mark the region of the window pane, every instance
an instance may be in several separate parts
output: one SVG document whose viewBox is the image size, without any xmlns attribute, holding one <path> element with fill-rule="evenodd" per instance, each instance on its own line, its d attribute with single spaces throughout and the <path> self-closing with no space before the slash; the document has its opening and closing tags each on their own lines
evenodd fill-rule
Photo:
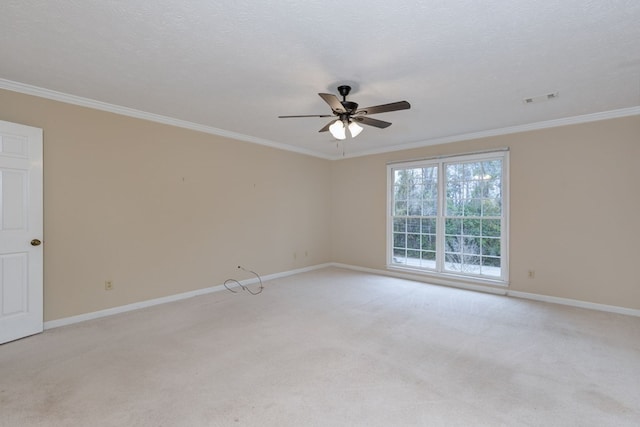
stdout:
<svg viewBox="0 0 640 427">
<path fill-rule="evenodd" d="M 482 254 L 484 255 L 495 256 L 500 257 L 500 238 L 482 238 Z"/>
<path fill-rule="evenodd" d="M 421 178 L 415 182 L 412 188 L 412 194 L 413 198 L 416 198 L 421 199 L 423 195 L 424 187 L 423 183 Z"/>
<path fill-rule="evenodd" d="M 481 199 L 464 199 L 464 211 L 463 216 L 482 216 L 482 203 Z"/>
<path fill-rule="evenodd" d="M 482 212 L 483 216 L 501 216 L 501 199 L 484 199 L 482 202 Z"/>
<path fill-rule="evenodd" d="M 457 254 L 447 253 L 445 253 L 445 269 L 449 271 L 461 271 L 461 255 Z"/>
<path fill-rule="evenodd" d="M 394 211 L 394 215 L 399 216 L 403 215 L 407 215 L 407 202 L 405 201 L 397 201 L 399 202 L 395 202 Z"/>
<path fill-rule="evenodd" d="M 480 238 L 474 237 L 463 237 L 463 252 L 466 254 L 470 254 L 481 255 L 481 249 Z"/>
<path fill-rule="evenodd" d="M 430 184 L 425 184 L 425 195 L 427 195 L 430 197 L 426 197 L 433 200 L 436 200 L 438 195 L 437 191 L 437 178 L 434 178 L 433 180 L 428 183 Z"/>
<path fill-rule="evenodd" d="M 425 200 L 427 201 L 423 201 L 422 210 L 422 215 L 425 216 L 433 216 L 437 214 L 437 202 L 434 200 Z"/>
<path fill-rule="evenodd" d="M 482 235 L 481 232 L 481 219 L 463 219 L 463 230 L 462 234 L 469 236 L 478 236 Z"/>
<path fill-rule="evenodd" d="M 436 235 L 434 234 L 423 234 L 422 236 L 422 240 L 421 249 L 426 250 L 435 251 L 436 247 Z"/>
<path fill-rule="evenodd" d="M 483 183 L 477 180 L 473 180 L 466 183 L 465 188 L 465 198 L 482 198 Z"/>
<path fill-rule="evenodd" d="M 393 223 L 393 228 L 394 232 L 405 232 L 406 230 L 406 219 L 404 218 L 394 218 Z"/>
<path fill-rule="evenodd" d="M 476 274 L 480 274 L 480 256 L 474 256 L 464 255 L 463 260 L 462 271 L 469 273 Z"/>
<path fill-rule="evenodd" d="M 434 261 L 435 263 L 436 257 L 436 252 L 434 251 L 423 251 L 422 254 L 422 258 L 423 260 Z"/>
<path fill-rule="evenodd" d="M 420 218 L 411 218 L 407 219 L 407 231 L 413 233 L 419 233 L 420 231 L 421 222 Z"/>
<path fill-rule="evenodd" d="M 500 277 L 502 272 L 500 266 L 501 265 L 500 258 L 482 257 L 482 261 L 481 274 L 484 275 L 496 277 Z"/>
<path fill-rule="evenodd" d="M 408 203 L 408 215 L 413 216 L 418 216 L 421 214 L 421 210 L 422 206 L 420 201 L 412 198 Z"/>
<path fill-rule="evenodd" d="M 445 250 L 449 252 L 461 252 L 462 246 L 461 242 L 461 238 L 458 236 L 445 236 Z"/>
<path fill-rule="evenodd" d="M 431 251 L 425 251 L 421 252 L 421 265 L 423 268 L 434 269 L 436 268 L 435 256 L 436 256 L 435 252 Z"/>
<path fill-rule="evenodd" d="M 460 219 L 453 219 L 447 218 L 445 221 L 445 233 L 451 235 L 461 235 L 462 233 L 462 220 Z"/>
<path fill-rule="evenodd" d="M 486 197 L 491 198 L 500 198 L 501 196 L 501 181 L 498 179 L 492 179 L 490 180 L 485 182 L 486 192 Z"/>
<path fill-rule="evenodd" d="M 408 234 L 407 237 L 407 248 L 410 249 L 420 249 L 420 235 L 418 234 Z"/>
<path fill-rule="evenodd" d="M 393 252 L 393 262 L 396 263 L 402 263 L 402 264 L 406 263 L 406 250 L 400 249 L 395 248 Z"/>
<path fill-rule="evenodd" d="M 447 199 L 447 203 L 446 206 L 447 210 L 446 215 L 449 216 L 462 216 L 463 212 L 463 203 L 464 199 Z"/>
<path fill-rule="evenodd" d="M 414 182 L 413 177 L 413 169 L 402 169 L 400 170 L 396 170 L 395 173 L 394 183 L 395 185 L 407 187 Z"/>
<path fill-rule="evenodd" d="M 482 179 L 483 174 L 482 167 L 482 162 L 471 162 L 467 163 L 464 163 L 464 180 L 477 180 Z"/>
<path fill-rule="evenodd" d="M 455 164 L 447 164 L 445 168 L 446 179 L 447 181 L 454 180 L 462 180 L 463 178 L 463 165 L 459 163 Z"/>
<path fill-rule="evenodd" d="M 400 201 L 407 200 L 407 190 L 406 186 L 396 185 L 394 187 L 394 197 L 396 201 Z"/>
<path fill-rule="evenodd" d="M 435 234 L 436 232 L 436 219 L 434 218 L 429 218 L 427 219 L 422 219 L 421 224 L 422 222 L 422 227 L 421 232 L 427 234 Z"/>
<path fill-rule="evenodd" d="M 483 162 L 483 171 L 484 175 L 487 180 L 495 178 L 499 178 L 502 174 L 502 160 L 490 160 Z"/>
<path fill-rule="evenodd" d="M 494 220 L 482 220 L 482 235 L 492 237 L 501 237 L 501 220 L 496 219 Z"/>
<path fill-rule="evenodd" d="M 486 267 L 500 267 L 501 265 L 500 258 L 494 257 L 482 257 L 482 265 Z"/>
<path fill-rule="evenodd" d="M 394 233 L 394 247 L 401 248 L 406 248 L 406 235 L 403 233 Z"/>
<path fill-rule="evenodd" d="M 483 181 L 482 181 L 478 183 L 478 189 L 477 193 L 475 197 L 481 198 L 485 198 L 489 197 L 489 188 L 485 182 Z"/>
</svg>

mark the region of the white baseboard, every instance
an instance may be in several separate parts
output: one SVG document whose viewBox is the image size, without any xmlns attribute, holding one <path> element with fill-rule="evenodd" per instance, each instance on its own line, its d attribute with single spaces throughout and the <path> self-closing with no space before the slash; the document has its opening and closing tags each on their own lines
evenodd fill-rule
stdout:
<svg viewBox="0 0 640 427">
<path fill-rule="evenodd" d="M 544 295 L 510 290 L 503 288 L 453 282 L 393 271 L 375 269 L 339 263 L 326 263 L 268 275 L 262 277 L 263 282 L 329 267 L 334 267 L 380 275 L 470 290 L 544 302 L 633 316 L 640 317 L 640 310 L 628 308 Z M 223 284 L 210 287 L 173 295 L 143 301 L 116 307 L 45 322 L 43 326 L 45 330 L 73 324 L 140 309 L 181 300 L 220 291 L 226 289 Z M 243 285 L 250 285 L 258 283 L 258 278 L 242 280 Z"/>
<path fill-rule="evenodd" d="M 608 305 L 572 299 L 544 295 L 517 291 L 507 291 L 507 295 L 513 297 L 558 304 L 600 311 L 633 316 L 640 317 L 640 310 L 617 306 Z"/>
<path fill-rule="evenodd" d="M 392 271 L 374 269 L 338 263 L 331 263 L 331 266 L 357 271 L 418 281 L 437 285 L 441 285 L 507 296 L 569 306 L 626 315 L 640 317 L 640 310 L 617 306 L 607 305 L 579 300 L 510 290 L 503 288 L 494 288 L 487 286 L 468 284 L 435 279 Z"/>
<path fill-rule="evenodd" d="M 190 298 L 197 296 L 219 291 L 226 288 L 222 285 L 219 285 L 210 287 L 164 297 L 147 300 L 97 311 L 59 319 L 45 322 L 44 327 L 45 330 L 73 324 L 81 322 L 100 318 L 113 315 L 153 306 Z"/>
<path fill-rule="evenodd" d="M 221 284 L 205 288 L 164 297 L 147 300 L 130 304 L 64 318 L 48 321 L 43 324 L 45 330 L 73 324 L 131 311 L 158 305 L 182 300 L 219 291 L 226 290 L 225 286 Z M 320 264 L 318 265 L 262 276 L 262 280 L 266 281 L 311 271 L 331 266 L 331 264 Z M 259 282 L 257 277 L 240 281 L 245 285 L 251 285 Z"/>
</svg>

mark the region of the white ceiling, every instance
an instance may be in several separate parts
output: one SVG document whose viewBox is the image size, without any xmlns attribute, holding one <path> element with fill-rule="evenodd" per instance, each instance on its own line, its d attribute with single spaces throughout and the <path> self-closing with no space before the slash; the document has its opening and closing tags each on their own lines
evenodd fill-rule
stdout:
<svg viewBox="0 0 640 427">
<path fill-rule="evenodd" d="M 519 129 L 583 120 L 595 117 L 640 113 L 640 0 L 424 0 L 400 1 L 378 0 L 269 1 L 153 0 L 70 0 L 64 1 L 2 0 L 0 16 L 0 87 L 65 99 L 79 103 L 99 100 L 101 109 L 125 107 L 160 121 L 171 118 L 180 125 L 329 158 L 385 151 Z M 331 113 L 317 92 L 337 93 L 336 87 L 347 82 L 355 88 L 349 98 L 362 107 L 404 100 L 411 102 L 411 110 L 375 115 L 379 119 L 394 122 L 388 129 L 366 127 L 361 135 L 339 147 L 328 132 L 317 132 L 331 119 L 319 118 L 277 119 L 278 115 Z M 556 100 L 525 105 L 522 99 L 552 92 L 560 92 Z"/>
</svg>

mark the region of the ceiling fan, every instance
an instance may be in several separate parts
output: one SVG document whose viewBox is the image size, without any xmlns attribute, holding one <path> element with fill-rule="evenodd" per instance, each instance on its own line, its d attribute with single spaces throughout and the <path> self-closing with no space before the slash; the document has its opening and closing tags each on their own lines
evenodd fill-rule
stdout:
<svg viewBox="0 0 640 427">
<path fill-rule="evenodd" d="M 410 104 L 406 101 L 402 101 L 363 108 L 359 109 L 357 103 L 346 100 L 347 95 L 351 92 L 351 87 L 347 85 L 342 85 L 337 88 L 343 99 L 341 102 L 334 94 L 321 93 L 317 94 L 331 107 L 333 114 L 321 115 L 300 115 L 278 116 L 280 118 L 324 117 L 337 117 L 318 131 L 323 132 L 330 131 L 333 136 L 337 139 L 342 140 L 346 138 L 346 130 L 348 129 L 352 138 L 357 136 L 363 129 L 358 123 L 379 128 L 388 128 L 392 123 L 368 117 L 369 115 L 401 110 L 410 109 Z"/>
</svg>

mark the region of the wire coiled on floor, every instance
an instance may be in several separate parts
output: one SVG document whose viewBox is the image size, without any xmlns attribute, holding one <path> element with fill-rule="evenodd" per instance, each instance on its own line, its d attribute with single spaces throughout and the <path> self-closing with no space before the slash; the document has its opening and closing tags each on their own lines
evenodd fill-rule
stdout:
<svg viewBox="0 0 640 427">
<path fill-rule="evenodd" d="M 243 271 L 248 272 L 254 274 L 258 278 L 260 285 L 258 292 L 254 292 L 246 286 L 242 284 L 242 283 L 235 279 L 228 279 L 223 283 L 226 289 L 233 293 L 238 293 L 227 285 L 229 283 L 236 283 L 242 290 L 246 290 L 248 292 L 252 295 L 256 295 L 261 294 L 264 288 L 263 283 L 260 276 L 256 272 L 246 269 L 241 266 L 238 266 L 238 269 L 242 269 Z"/>
</svg>

